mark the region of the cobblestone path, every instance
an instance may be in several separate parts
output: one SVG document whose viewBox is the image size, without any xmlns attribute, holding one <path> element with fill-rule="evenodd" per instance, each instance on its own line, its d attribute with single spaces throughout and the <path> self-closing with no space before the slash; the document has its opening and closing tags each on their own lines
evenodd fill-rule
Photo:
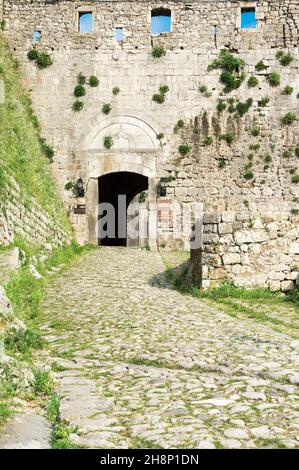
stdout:
<svg viewBox="0 0 299 470">
<path fill-rule="evenodd" d="M 43 305 L 45 317 L 43 327 L 51 344 L 51 354 L 57 364 L 56 374 L 59 392 L 63 397 L 61 404 L 61 417 L 79 430 L 71 436 L 72 442 L 79 446 L 106 448 L 162 447 L 167 448 L 204 448 L 299 447 L 299 432 L 298 388 L 298 342 L 286 335 L 274 331 L 267 325 L 251 320 L 237 320 L 190 296 L 180 294 L 170 286 L 163 275 L 164 267 L 160 254 L 143 250 L 107 247 L 91 252 L 68 271 L 49 285 Z"/>
</svg>

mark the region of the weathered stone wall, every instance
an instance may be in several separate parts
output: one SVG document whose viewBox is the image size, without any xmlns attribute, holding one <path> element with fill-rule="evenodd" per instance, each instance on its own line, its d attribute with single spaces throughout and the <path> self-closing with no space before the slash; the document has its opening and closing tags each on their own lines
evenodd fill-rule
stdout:
<svg viewBox="0 0 299 470">
<path fill-rule="evenodd" d="M 231 211 L 220 214 L 205 214 L 203 228 L 203 254 L 202 265 L 203 287 L 207 287 L 216 283 L 221 279 L 225 278 L 234 280 L 238 285 L 251 286 L 259 285 L 273 289 L 286 291 L 293 290 L 299 276 L 299 225 L 298 220 L 279 220 L 268 217 L 252 218 L 250 213 Z M 192 261 L 195 266 L 201 263 L 198 258 Z"/>
<path fill-rule="evenodd" d="M 97 178 L 106 173 L 117 171 L 134 171 L 149 177 L 149 204 L 157 200 L 156 185 L 162 177 L 173 176 L 173 180 L 168 182 L 166 200 L 186 204 L 196 201 L 203 203 L 205 213 L 221 214 L 227 211 L 249 214 L 252 219 L 271 220 L 281 224 L 294 222 L 298 209 L 298 187 L 291 181 L 299 162 L 294 150 L 299 144 L 299 130 L 296 124 L 284 126 L 280 118 L 289 111 L 299 116 L 297 95 L 299 91 L 298 75 L 299 61 L 298 49 L 299 7 L 296 0 L 268 0 L 256 2 L 258 26 L 256 30 L 240 30 L 240 9 L 243 4 L 249 6 L 252 2 L 228 1 L 104 1 L 82 2 L 77 1 L 37 2 L 4 0 L 5 33 L 22 65 L 24 81 L 29 89 L 46 138 L 55 149 L 54 171 L 79 240 L 90 240 L 90 232 L 94 227 L 92 214 L 97 198 Z M 208 66 L 217 56 L 222 48 L 227 48 L 244 60 L 247 77 L 241 87 L 224 96 L 219 70 L 207 71 Z M 172 32 L 157 37 L 150 34 L 151 8 L 162 6 L 172 10 Z M 87 88 L 83 110 L 77 114 L 71 109 L 75 99 L 73 92 L 79 72 L 87 76 L 94 74 L 101 80 L 98 88 Z M 48 51 L 53 59 L 53 66 L 43 71 L 27 59 L 27 52 L 32 46 L 32 35 L 35 30 L 41 31 L 42 38 L 38 48 Z M 229 97 L 243 102 L 252 97 L 253 105 L 244 117 L 238 118 L 227 110 L 218 113 L 216 103 Z M 82 34 L 77 32 L 78 10 L 94 13 L 94 33 Z M 78 201 L 65 187 L 66 181 L 83 178 L 86 188 L 86 196 Z M 283 67 L 276 58 L 277 50 L 291 51 L 294 58 L 290 65 Z M 152 98 L 161 85 L 169 85 L 165 104 L 153 103 Z M 273 89 L 266 79 L 273 70 L 281 74 L 281 85 Z M 158 60 L 151 56 L 152 45 L 163 44 L 167 54 Z M 115 40 L 114 31 L 116 27 L 124 27 L 125 39 L 121 44 Z M 191 152 L 183 158 L 178 152 L 178 146 L 183 143 L 191 145 Z M 104 135 L 113 135 L 114 145 L 109 151 L 103 147 Z M 74 214 L 74 204 L 87 204 L 87 214 Z M 256 88 L 247 87 L 247 79 L 254 74 L 260 82 Z M 101 111 L 103 103 L 111 103 L 113 111 L 106 117 Z M 199 91 L 199 84 L 207 86 L 212 95 L 206 96 Z M 170 229 L 168 246 L 179 246 Z M 261 59 L 267 68 L 259 73 L 254 67 Z M 174 126 L 181 118 L 185 127 L 174 134 Z M 257 102 L 269 95 L 270 102 L 262 109 Z M 227 133 L 234 135 L 231 145 L 220 137 Z M 294 88 L 292 95 L 286 95 L 283 90 L 288 85 Z M 155 135 L 161 133 L 165 136 L 161 146 Z M 121 92 L 115 97 L 111 89 L 117 85 Z M 214 138 L 211 146 L 204 143 L 207 136 Z M 252 136 L 253 127 L 259 127 L 259 136 Z M 253 178 L 247 180 L 243 175 L 252 170 Z M 256 256 L 253 251 L 250 255 L 254 267 Z M 231 265 L 227 264 L 227 273 L 231 274 Z M 237 249 L 233 238 L 231 245 Z"/>
<path fill-rule="evenodd" d="M 37 245 L 41 246 L 50 245 L 52 248 L 60 246 L 70 241 L 70 236 L 57 220 L 43 209 L 40 206 L 33 198 L 28 198 L 24 199 L 24 195 L 20 191 L 19 187 L 11 176 L 6 175 L 6 183 L 1 183 L 5 184 L 6 194 L 5 200 L 0 200 L 0 245 L 8 245 L 14 241 L 15 236 L 21 237 L 26 242 L 30 245 Z"/>
</svg>

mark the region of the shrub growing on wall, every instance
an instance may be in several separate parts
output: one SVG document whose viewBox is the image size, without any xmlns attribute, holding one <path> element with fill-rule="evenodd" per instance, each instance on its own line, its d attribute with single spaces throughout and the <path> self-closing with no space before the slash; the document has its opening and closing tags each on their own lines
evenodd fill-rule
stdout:
<svg viewBox="0 0 299 470">
<path fill-rule="evenodd" d="M 40 142 L 42 150 L 45 155 L 49 160 L 52 164 L 54 156 L 54 151 L 52 147 L 46 143 L 45 139 L 41 137 Z"/>
<path fill-rule="evenodd" d="M 84 86 L 80 84 L 79 84 L 75 87 L 74 91 L 74 95 L 77 97 L 81 97 L 86 95 L 86 90 Z"/>
<path fill-rule="evenodd" d="M 119 94 L 120 92 L 120 88 L 116 86 L 116 88 L 115 86 L 112 90 L 113 95 L 115 95 L 115 96 Z"/>
<path fill-rule="evenodd" d="M 253 103 L 253 102 L 252 98 L 249 98 L 245 101 L 247 102 L 238 102 L 236 106 L 236 110 L 239 116 L 241 117 L 245 115 L 248 111 L 252 105 Z"/>
<path fill-rule="evenodd" d="M 76 112 L 78 112 L 82 110 L 84 106 L 84 103 L 82 101 L 78 100 L 74 102 L 73 105 L 73 110 Z"/>
<path fill-rule="evenodd" d="M 86 77 L 80 72 L 77 78 L 78 84 L 83 85 L 86 83 Z"/>
<path fill-rule="evenodd" d="M 244 69 L 245 65 L 245 61 L 233 55 L 226 49 L 222 49 L 217 58 L 208 66 L 208 70 L 213 70 L 219 68 L 223 70 L 220 77 L 221 82 L 225 85 L 224 92 L 227 93 L 231 92 L 231 91 L 240 87 L 245 78 L 245 74 L 239 72 Z"/>
<path fill-rule="evenodd" d="M 191 152 L 191 147 L 189 145 L 185 144 L 181 144 L 178 148 L 179 153 L 184 156 L 185 155 L 186 155 Z"/>
<path fill-rule="evenodd" d="M 92 87 L 97 87 L 99 85 L 99 81 L 97 77 L 95 75 L 91 75 L 93 76 L 90 76 L 89 81 L 89 85 Z"/>
<path fill-rule="evenodd" d="M 261 100 L 258 101 L 258 106 L 260 107 L 264 107 L 269 103 L 270 99 L 268 96 L 264 96 L 266 97 L 262 97 Z"/>
<path fill-rule="evenodd" d="M 113 139 L 111 135 L 107 136 L 105 136 L 104 139 L 104 146 L 106 149 L 110 149 L 113 145 Z"/>
<path fill-rule="evenodd" d="M 291 53 L 286 53 L 282 51 L 278 51 L 276 55 L 276 57 L 279 61 L 281 65 L 286 66 L 290 64 L 293 60 L 293 57 Z"/>
<path fill-rule="evenodd" d="M 258 71 L 262 71 L 267 69 L 267 67 L 262 60 L 260 61 L 256 64 L 255 69 Z"/>
<path fill-rule="evenodd" d="M 291 125 L 296 119 L 296 115 L 294 113 L 290 112 L 289 112 L 282 116 L 281 121 L 284 125 Z"/>
<path fill-rule="evenodd" d="M 47 52 L 43 51 L 39 51 L 36 49 L 31 49 L 28 53 L 27 55 L 28 59 L 35 62 L 39 68 L 43 69 L 48 67 L 52 65 L 53 61 L 51 57 Z"/>
<path fill-rule="evenodd" d="M 111 112 L 112 108 L 111 104 L 110 103 L 107 103 L 103 104 L 102 108 L 102 112 L 105 114 L 109 114 Z"/>
<path fill-rule="evenodd" d="M 160 58 L 166 55 L 166 51 L 164 47 L 160 46 L 157 46 L 152 49 L 152 56 L 155 58 Z"/>
<path fill-rule="evenodd" d="M 292 94 L 294 90 L 293 87 L 292 87 L 288 85 L 284 88 L 284 94 L 289 95 L 291 95 Z"/>
<path fill-rule="evenodd" d="M 231 144 L 233 141 L 233 134 L 229 132 L 228 133 L 221 135 L 220 138 L 221 140 L 225 140 L 228 144 Z"/>
<path fill-rule="evenodd" d="M 280 74 L 277 72 L 273 72 L 268 76 L 268 80 L 269 84 L 273 87 L 276 87 L 280 85 Z"/>
<path fill-rule="evenodd" d="M 252 88 L 257 86 L 258 84 L 258 80 L 255 76 L 251 76 L 248 81 L 248 83 L 247 81 L 248 87 Z"/>
</svg>

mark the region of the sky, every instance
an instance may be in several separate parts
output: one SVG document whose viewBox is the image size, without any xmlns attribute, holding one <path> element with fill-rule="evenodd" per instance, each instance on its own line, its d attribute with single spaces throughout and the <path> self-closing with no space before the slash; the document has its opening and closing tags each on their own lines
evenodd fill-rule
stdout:
<svg viewBox="0 0 299 470">
<path fill-rule="evenodd" d="M 84 33 L 85 32 L 92 32 L 92 14 L 90 13 L 86 13 L 81 15 L 80 14 L 79 25 L 80 32 Z"/>
<path fill-rule="evenodd" d="M 171 30 L 171 17 L 165 16 L 153 16 L 151 20 L 151 34 L 158 34 L 162 32 L 170 32 Z"/>
<path fill-rule="evenodd" d="M 256 17 L 255 12 L 243 12 L 241 16 L 241 28 L 256 28 Z"/>
<path fill-rule="evenodd" d="M 162 32 L 171 32 L 171 17 L 165 16 L 156 16 L 152 17 L 151 26 L 151 34 L 158 34 Z M 254 12 L 248 11 L 250 12 L 243 12 L 241 16 L 241 28 L 256 28 L 256 17 Z M 80 32 L 92 32 L 92 14 L 88 13 L 80 15 Z M 117 31 L 117 35 L 121 35 L 121 31 Z M 119 40 L 123 39 L 117 36 L 117 37 L 118 41 Z"/>
</svg>

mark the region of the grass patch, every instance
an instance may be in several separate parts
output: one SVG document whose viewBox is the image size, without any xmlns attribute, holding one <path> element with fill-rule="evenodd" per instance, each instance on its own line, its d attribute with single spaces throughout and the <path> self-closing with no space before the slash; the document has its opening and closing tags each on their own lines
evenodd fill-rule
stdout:
<svg viewBox="0 0 299 470">
<path fill-rule="evenodd" d="M 13 413 L 7 403 L 0 402 L 0 427 L 4 425 L 8 419 L 12 416 Z"/>
<path fill-rule="evenodd" d="M 156 443 L 150 440 L 142 438 L 135 438 L 133 439 L 132 439 L 130 444 L 129 449 L 162 449 L 162 447 Z"/>
<path fill-rule="evenodd" d="M 53 427 L 51 437 L 51 447 L 54 449 L 68 449 L 79 448 L 80 446 L 71 443 L 69 438 L 71 433 L 77 433 L 77 427 L 70 427 L 61 419 L 60 414 L 60 404 L 61 398 L 58 394 L 53 394 L 51 398 L 48 402 L 46 407 L 47 409 L 47 416 Z"/>
<path fill-rule="evenodd" d="M 54 383 L 52 378 L 48 372 L 41 369 L 36 369 L 32 372 L 34 372 L 34 381 L 33 385 L 35 396 L 38 397 L 43 398 L 49 396 L 53 393 L 54 387 Z"/>
<path fill-rule="evenodd" d="M 281 449 L 285 449 L 287 448 L 283 442 L 280 439 L 276 438 L 271 438 L 273 439 L 267 438 L 260 438 L 255 441 L 258 446 L 261 447 L 269 447 Z"/>
<path fill-rule="evenodd" d="M 0 79 L 4 80 L 5 90 L 5 102 L 0 105 L 0 158 L 1 176 L 0 199 L 5 201 L 8 197 L 9 188 L 12 184 L 11 180 L 12 176 L 19 185 L 22 199 L 25 204 L 30 205 L 32 196 L 50 216 L 55 217 L 56 223 L 64 228 L 67 232 L 71 233 L 70 225 L 65 213 L 57 187 L 53 179 L 50 168 L 50 161 L 47 157 L 39 131 L 39 124 L 31 106 L 31 100 L 21 85 L 20 74 L 16 60 L 10 52 L 1 32 L 0 35 Z"/>
</svg>

